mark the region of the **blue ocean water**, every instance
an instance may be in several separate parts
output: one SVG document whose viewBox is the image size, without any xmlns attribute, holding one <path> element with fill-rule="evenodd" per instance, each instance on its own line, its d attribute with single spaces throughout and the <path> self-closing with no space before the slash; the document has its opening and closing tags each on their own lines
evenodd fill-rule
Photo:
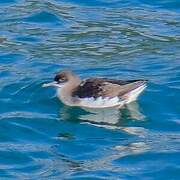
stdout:
<svg viewBox="0 0 180 180">
<path fill-rule="evenodd" d="M 0 90 L 0 179 L 169 179 L 179 179 L 180 175 L 180 36 L 180 1 L 176 0 L 124 0 L 3 0 L 0 3 Z M 148 86 L 144 93 L 140 96 L 139 100 L 120 110 L 104 110 L 93 112 L 88 112 L 78 108 L 71 108 L 64 105 L 57 99 L 53 89 L 45 89 L 41 87 L 43 83 L 52 80 L 56 72 L 64 68 L 73 70 L 83 78 L 94 76 L 103 76 L 118 79 L 128 79 L 143 78 L 149 80 Z"/>
</svg>

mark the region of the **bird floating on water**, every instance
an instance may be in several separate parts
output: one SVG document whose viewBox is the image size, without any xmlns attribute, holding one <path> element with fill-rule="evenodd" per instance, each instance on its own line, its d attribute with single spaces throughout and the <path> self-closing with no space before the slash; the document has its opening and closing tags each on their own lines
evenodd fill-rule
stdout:
<svg viewBox="0 0 180 180">
<path fill-rule="evenodd" d="M 135 80 L 119 80 L 104 78 L 91 78 L 83 80 L 80 79 L 79 76 L 70 71 L 60 71 L 55 77 L 53 82 L 44 84 L 43 83 L 43 87 L 56 87 L 57 91 L 57 95 L 60 100 L 66 105 L 71 106 L 77 106 L 87 108 L 104 108 L 115 107 L 119 108 L 128 103 L 135 101 L 142 91 L 146 88 L 147 80 L 141 80 L 143 79 Z"/>
</svg>

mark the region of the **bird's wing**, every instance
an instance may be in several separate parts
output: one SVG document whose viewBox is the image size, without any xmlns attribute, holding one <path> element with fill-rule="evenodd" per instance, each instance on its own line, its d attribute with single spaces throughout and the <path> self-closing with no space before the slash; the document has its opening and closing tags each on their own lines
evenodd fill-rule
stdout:
<svg viewBox="0 0 180 180">
<path fill-rule="evenodd" d="M 104 78 L 91 78 L 86 80 L 85 80 L 75 89 L 74 90 L 72 95 L 81 98 L 88 98 L 95 97 L 93 98 L 104 97 L 102 98 L 109 97 L 111 98 L 116 97 L 120 97 L 133 90 L 141 86 L 147 82 L 144 80 L 131 80 L 127 81 L 123 80 L 116 80 Z"/>
</svg>

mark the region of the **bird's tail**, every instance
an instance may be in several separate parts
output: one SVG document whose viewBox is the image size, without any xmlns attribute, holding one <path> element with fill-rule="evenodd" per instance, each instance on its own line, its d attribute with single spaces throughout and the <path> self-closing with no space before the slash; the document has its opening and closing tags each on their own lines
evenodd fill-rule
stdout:
<svg viewBox="0 0 180 180">
<path fill-rule="evenodd" d="M 128 90 L 122 97 L 125 101 L 125 103 L 129 103 L 135 101 L 137 98 L 144 90 L 147 86 L 147 80 L 137 80 L 133 82 L 132 82 Z"/>
</svg>

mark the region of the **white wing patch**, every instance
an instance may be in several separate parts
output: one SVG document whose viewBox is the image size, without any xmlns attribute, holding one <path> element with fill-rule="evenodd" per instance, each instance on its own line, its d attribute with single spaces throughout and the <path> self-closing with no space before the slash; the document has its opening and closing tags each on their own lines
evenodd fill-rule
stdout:
<svg viewBox="0 0 180 180">
<path fill-rule="evenodd" d="M 96 98 L 90 97 L 92 98 L 80 98 L 80 105 L 84 107 L 95 108 L 103 108 L 110 107 L 119 106 L 123 104 L 123 102 L 119 97 L 107 98 L 109 97 L 103 98 L 104 97 L 99 97 L 95 99 Z"/>
</svg>

